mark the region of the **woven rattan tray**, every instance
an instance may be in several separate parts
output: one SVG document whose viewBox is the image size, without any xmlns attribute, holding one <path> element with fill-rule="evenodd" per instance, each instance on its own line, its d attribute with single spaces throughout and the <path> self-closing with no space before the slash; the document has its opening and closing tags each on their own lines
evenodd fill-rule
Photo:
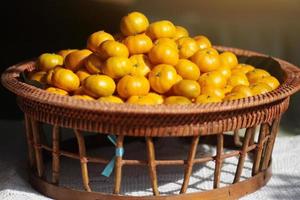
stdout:
<svg viewBox="0 0 300 200">
<path fill-rule="evenodd" d="M 285 61 L 254 52 L 234 48 L 216 47 L 220 51 L 232 51 L 243 59 L 260 60 L 259 67 L 267 66 L 269 71 L 281 81 L 280 87 L 268 93 L 242 99 L 217 103 L 181 105 L 158 105 L 150 106 L 106 103 L 95 101 L 87 101 L 50 93 L 30 85 L 24 83 L 19 80 L 20 72 L 34 69 L 35 61 L 27 61 L 8 68 L 2 75 L 2 84 L 18 96 L 18 104 L 25 114 L 26 130 L 31 170 L 31 184 L 45 195 L 58 199 L 127 199 L 131 197 L 120 195 L 122 169 L 123 165 L 144 165 L 149 168 L 149 173 L 154 197 L 132 197 L 134 199 L 234 199 L 256 190 L 265 184 L 271 176 L 270 168 L 271 156 L 281 116 L 288 109 L 289 97 L 300 89 L 300 69 Z M 87 156 L 88 145 L 86 145 L 83 131 L 98 132 L 102 134 L 112 134 L 117 135 L 116 148 L 123 148 L 124 137 L 136 136 L 145 137 L 147 154 L 146 160 L 128 160 L 122 159 L 122 155 L 117 155 L 115 163 L 115 185 L 111 195 L 93 191 L 89 184 L 89 178 L 87 166 L 89 162 L 107 164 L 109 160 Z M 190 151 L 185 160 L 155 160 L 155 146 L 153 142 L 153 137 L 181 137 L 186 136 L 191 137 Z M 185 165 L 184 178 L 180 194 L 168 196 L 159 196 L 156 168 L 157 165 Z M 211 191 L 186 194 L 191 173 L 194 164 L 207 162 L 215 161 L 214 183 Z M 61 155 L 80 161 L 84 191 L 59 186 L 59 172 Z M 223 160 L 233 156 L 240 156 L 234 180 L 230 186 L 219 188 Z M 60 127 L 74 129 L 74 135 L 77 141 L 79 150 L 77 154 L 60 150 L 59 131 Z M 217 155 L 200 158 L 194 157 L 198 145 L 199 139 L 203 141 L 208 141 L 217 148 Z M 244 181 L 239 181 L 243 168 L 246 154 L 253 154 L 253 160 L 252 177 Z M 41 134 L 39 127 L 43 123 L 53 125 L 52 140 L 52 147 L 41 142 Z M 52 180 L 45 179 L 45 151 L 50 151 L 52 156 Z M 229 154 L 222 152 L 225 146 L 237 149 Z M 246 128 L 244 137 L 240 138 L 238 134 L 238 129 Z M 255 131 L 259 128 L 258 139 L 255 139 Z M 224 133 L 230 131 L 233 135 L 228 135 Z"/>
</svg>

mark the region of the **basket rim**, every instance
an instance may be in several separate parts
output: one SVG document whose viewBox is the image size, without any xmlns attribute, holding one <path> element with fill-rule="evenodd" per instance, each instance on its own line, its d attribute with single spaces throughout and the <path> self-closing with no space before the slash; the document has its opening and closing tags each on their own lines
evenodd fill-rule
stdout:
<svg viewBox="0 0 300 200">
<path fill-rule="evenodd" d="M 235 54 L 243 56 L 253 56 L 270 57 L 278 62 L 285 75 L 284 81 L 282 83 L 278 88 L 270 92 L 263 94 L 236 100 L 220 102 L 216 103 L 198 104 L 195 103 L 186 105 L 167 105 L 163 104 L 157 105 L 142 105 L 123 103 L 125 104 L 119 104 L 79 99 L 67 96 L 50 93 L 46 91 L 24 83 L 17 79 L 22 71 L 35 64 L 34 60 L 28 60 L 14 65 L 5 70 L 1 77 L 2 84 L 9 90 L 19 96 L 34 101 L 63 108 L 69 108 L 82 111 L 120 113 L 145 114 L 192 114 L 211 113 L 215 112 L 230 111 L 242 109 L 249 109 L 249 108 L 267 104 L 286 98 L 300 90 L 300 69 L 296 66 L 284 60 L 263 54 L 252 51 L 229 47 L 219 46 L 214 46 L 217 50 L 234 52 Z"/>
</svg>

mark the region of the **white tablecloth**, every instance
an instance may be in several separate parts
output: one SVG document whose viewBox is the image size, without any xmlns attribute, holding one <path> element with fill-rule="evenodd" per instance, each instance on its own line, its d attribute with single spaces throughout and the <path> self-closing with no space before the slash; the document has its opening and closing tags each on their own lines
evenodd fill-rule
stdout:
<svg viewBox="0 0 300 200">
<path fill-rule="evenodd" d="M 292 137 L 278 137 L 275 144 L 273 159 L 273 176 L 267 185 L 260 190 L 243 198 L 243 200 L 263 200 L 267 199 L 294 200 L 300 199 L 300 140 L 300 136 L 294 136 Z M 41 195 L 37 192 L 28 184 L 26 166 L 26 150 L 23 138 L 16 140 L 13 133 L 8 138 L 7 143 L 12 145 L 1 144 L 0 148 L 1 152 L 0 161 L 0 200 L 43 200 L 50 199 Z M 149 181 L 147 170 L 138 168 L 124 168 L 123 174 L 127 174 L 122 180 L 122 192 L 126 194 L 135 195 L 151 195 L 151 188 Z M 162 194 L 167 194 L 178 193 L 182 179 L 182 168 L 174 168 L 162 167 L 158 168 L 159 180 L 159 189 Z M 210 189 L 212 186 L 212 175 L 215 163 L 211 162 L 206 165 L 200 165 L 194 168 L 192 176 L 190 180 L 190 186 L 188 192 L 194 192 L 200 190 Z M 181 151 L 189 148 L 181 142 L 172 142 L 171 145 L 169 140 L 160 140 L 155 144 L 161 158 L 166 158 L 175 155 L 180 155 Z M 113 183 L 113 175 L 108 179 L 100 175 L 103 168 L 102 166 L 91 166 L 90 171 L 91 177 L 96 177 L 91 180 L 92 189 L 109 192 Z M 225 185 L 231 182 L 233 178 L 232 172 L 236 166 L 232 163 L 236 163 L 236 159 L 227 159 L 223 165 L 221 178 L 222 180 L 221 185 Z M 62 166 L 62 171 L 73 177 L 79 177 L 75 180 L 62 177 L 61 183 L 70 184 L 81 189 L 80 173 L 75 169 L 70 171 L 69 164 L 75 165 L 70 163 Z M 129 144 L 125 146 L 125 152 L 140 152 L 145 144 L 141 142 Z M 243 172 L 242 177 L 250 175 L 250 163 L 246 161 L 246 167 Z M 207 150 L 209 146 L 200 146 L 197 154 L 199 155 L 203 150 Z M 113 148 L 107 148 L 103 150 L 110 156 Z M 173 152 L 167 150 L 168 146 L 172 146 Z M 201 181 L 205 177 L 206 181 Z M 75 166 L 79 166 L 77 162 Z M 140 173 L 145 175 L 138 175 Z"/>
</svg>

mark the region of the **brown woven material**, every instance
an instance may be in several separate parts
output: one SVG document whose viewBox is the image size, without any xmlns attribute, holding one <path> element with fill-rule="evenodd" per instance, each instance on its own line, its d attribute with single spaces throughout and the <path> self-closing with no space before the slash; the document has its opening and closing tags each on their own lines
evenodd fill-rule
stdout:
<svg viewBox="0 0 300 200">
<path fill-rule="evenodd" d="M 148 106 L 128 104 L 120 104 L 106 103 L 95 101 L 88 101 L 60 95 L 53 94 L 24 83 L 18 80 L 20 71 L 27 69 L 33 69 L 34 65 L 34 61 L 22 63 L 9 68 L 6 72 L 2 74 L 2 82 L 4 86 L 19 96 L 19 104 L 22 110 L 29 115 L 39 121 L 66 127 L 89 131 L 139 136 L 182 136 L 214 133 L 256 125 L 269 121 L 286 110 L 288 103 L 288 97 L 300 89 L 300 71 L 296 66 L 279 59 L 274 59 L 280 63 L 282 69 L 285 74 L 284 80 L 278 89 L 265 94 L 232 101 L 228 101 L 219 103 L 199 104 L 183 105 L 160 105 Z M 238 55 L 249 56 L 268 56 L 252 52 L 233 48 L 218 47 L 218 50 L 230 50 Z M 206 122 L 206 126 L 201 126 Z"/>
<path fill-rule="evenodd" d="M 51 198 L 59 200 L 64 200 L 68 199 L 77 200 L 96 200 L 100 199 L 111 200 L 203 200 L 201 199 L 210 200 L 235 200 L 245 195 L 253 192 L 264 186 L 268 182 L 271 177 L 271 166 L 268 169 L 258 174 L 252 178 L 245 181 L 240 182 L 230 186 L 217 189 L 210 191 L 200 192 L 185 194 L 178 195 L 160 196 L 151 197 L 143 196 L 145 197 L 127 196 L 122 196 L 109 194 L 105 194 L 97 192 L 87 192 L 89 193 L 83 191 L 70 189 L 65 187 L 59 187 L 55 185 L 50 184 L 44 180 L 40 179 L 33 174 L 30 175 L 30 181 L 33 187 L 37 190 Z"/>
<path fill-rule="evenodd" d="M 115 186 L 111 194 L 103 193 L 92 190 L 89 182 L 88 169 L 88 165 L 92 163 L 108 163 L 110 160 L 104 160 L 99 157 L 90 156 L 86 156 L 87 149 L 85 149 L 86 143 L 82 133 L 74 130 L 79 150 L 78 154 L 65 151 L 55 152 L 55 144 L 51 147 L 46 144 L 38 143 L 32 144 L 35 146 L 40 146 L 41 149 L 52 152 L 52 159 L 54 158 L 53 154 L 58 157 L 63 156 L 77 160 L 81 167 L 82 181 L 82 186 L 85 191 L 65 187 L 58 184 L 59 178 L 59 167 L 53 167 L 51 172 L 55 171 L 57 173 L 52 173 L 52 179 L 43 176 L 44 171 L 39 166 L 39 161 L 37 160 L 35 165 L 32 169 L 30 180 L 34 188 L 46 195 L 55 199 L 85 199 L 89 200 L 96 199 L 109 199 L 114 200 L 137 199 L 142 200 L 159 199 L 163 200 L 176 199 L 196 200 L 201 198 L 210 200 L 221 199 L 235 199 L 255 191 L 266 184 L 271 176 L 271 163 L 268 156 L 270 151 L 273 147 L 273 136 L 276 135 L 279 120 L 275 119 L 271 124 L 263 127 L 264 131 L 260 131 L 259 139 L 265 134 L 264 140 L 249 146 L 248 145 L 252 134 L 254 134 L 252 127 L 247 129 L 243 142 L 242 149 L 234 143 L 234 139 L 232 135 L 225 134 L 221 133 L 213 136 L 204 136 L 202 139 L 204 143 L 212 144 L 216 143 L 217 148 L 217 152 L 215 156 L 209 155 L 197 158 L 194 153 L 197 149 L 199 137 L 195 137 L 191 140 L 190 151 L 186 160 L 161 160 L 155 158 L 155 146 L 151 137 L 145 137 L 148 158 L 144 160 L 133 160 L 123 159 L 119 164 L 115 163 Z M 125 165 L 131 166 L 136 165 L 147 167 L 149 168 L 149 174 L 154 196 L 129 197 L 129 196 L 120 195 L 122 168 Z M 166 195 L 160 196 L 157 183 L 158 176 L 156 166 L 177 165 L 186 165 L 184 179 L 179 195 Z M 191 171 L 194 165 L 208 162 L 209 161 L 215 161 L 214 183 L 209 191 L 186 194 L 186 190 L 189 186 L 189 180 L 191 176 Z M 225 187 L 219 188 L 222 170 L 222 163 L 226 158 L 240 156 L 234 180 L 232 184 Z M 256 168 L 257 161 L 260 167 L 253 176 L 242 181 L 239 180 L 241 174 L 244 169 L 244 160 L 247 155 L 251 157 L 255 154 L 252 170 Z M 263 147 L 260 162 L 256 157 L 260 149 L 260 143 Z M 223 152 L 223 147 L 236 149 L 229 152 Z M 122 145 L 123 137 L 118 136 L 118 146 Z M 54 177 L 56 182 L 51 184 Z M 53 130 L 57 131 L 54 125 Z M 265 130 L 268 130 L 266 134 Z"/>
<path fill-rule="evenodd" d="M 34 70 L 35 61 L 29 61 L 11 67 L 2 74 L 2 84 L 18 96 L 18 104 L 25 114 L 26 134 L 30 167 L 32 171 L 31 182 L 34 187 L 45 195 L 58 199 L 109 199 L 113 200 L 130 199 L 204 199 L 235 199 L 255 191 L 267 183 L 271 175 L 271 157 L 275 140 L 277 134 L 281 116 L 289 106 L 289 97 L 300 89 L 300 69 L 285 61 L 274 58 L 280 65 L 280 71 L 285 77 L 281 77 L 281 85 L 275 90 L 265 94 L 227 102 L 203 104 L 175 105 L 160 105 L 148 106 L 128 104 L 117 104 L 83 100 L 51 93 L 45 91 L 24 83 L 18 79 L 20 73 L 26 69 Z M 94 191 L 90 181 L 88 164 L 92 163 L 101 164 L 107 164 L 110 160 L 89 155 L 87 141 L 84 135 L 84 131 L 107 133 L 112 133 L 117 135 L 116 147 L 123 148 L 124 138 L 128 136 L 145 137 L 147 156 L 144 160 L 129 160 L 118 156 L 115 161 L 115 172 L 114 187 L 110 194 L 105 194 Z M 130 197 L 120 195 L 122 186 L 122 168 L 126 165 L 130 166 L 135 165 L 147 167 L 153 193 L 152 197 Z M 173 160 L 156 159 L 154 137 L 180 137 L 182 136 L 191 136 L 190 149 L 186 159 L 178 159 L 175 154 Z M 161 196 L 158 185 L 159 175 L 156 168 L 160 165 L 185 165 L 183 173 L 184 180 L 181 186 L 180 194 L 172 196 Z M 186 194 L 194 165 L 210 161 L 215 162 L 213 184 L 210 191 Z M 83 191 L 62 187 L 60 181 L 62 156 L 77 160 L 81 169 L 82 185 Z M 220 188 L 223 160 L 235 156 L 239 157 L 232 185 Z M 78 151 L 61 150 L 60 131 L 61 127 L 74 129 L 74 143 Z M 216 155 L 209 155 L 198 158 L 196 154 L 199 141 L 216 146 Z M 241 56 L 259 56 L 267 60 L 268 56 L 253 52 L 233 48 L 217 47 L 221 52 L 227 50 Z M 52 146 L 44 142 L 40 126 L 44 123 L 52 125 Z M 240 182 L 240 178 L 245 166 L 245 160 L 247 156 L 252 158 L 252 177 Z M 45 155 L 46 151 L 50 153 L 52 160 L 52 169 L 47 169 Z M 244 137 L 240 138 L 239 132 L 240 128 L 246 128 Z M 45 170 L 51 170 L 51 179 L 45 177 Z M 259 135 L 255 138 L 255 131 L 259 127 Z M 229 152 L 225 152 L 223 148 L 234 148 Z M 232 135 L 225 134 L 226 131 L 232 131 Z M 102 147 L 99 142 L 97 147 Z"/>
</svg>

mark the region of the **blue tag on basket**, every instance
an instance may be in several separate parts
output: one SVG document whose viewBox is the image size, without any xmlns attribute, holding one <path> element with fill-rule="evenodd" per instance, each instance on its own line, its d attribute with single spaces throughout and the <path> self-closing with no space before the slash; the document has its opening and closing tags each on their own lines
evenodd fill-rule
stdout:
<svg viewBox="0 0 300 200">
<path fill-rule="evenodd" d="M 116 157 L 122 157 L 124 154 L 124 150 L 121 146 L 121 148 L 116 148 L 115 151 L 115 155 L 112 159 L 106 166 L 102 172 L 102 175 L 108 177 L 110 176 L 113 170 L 115 165 L 115 161 Z M 115 135 L 110 135 L 106 137 L 108 137 L 108 138 L 111 142 L 112 143 L 116 146 L 116 141 L 117 139 Z"/>
</svg>

